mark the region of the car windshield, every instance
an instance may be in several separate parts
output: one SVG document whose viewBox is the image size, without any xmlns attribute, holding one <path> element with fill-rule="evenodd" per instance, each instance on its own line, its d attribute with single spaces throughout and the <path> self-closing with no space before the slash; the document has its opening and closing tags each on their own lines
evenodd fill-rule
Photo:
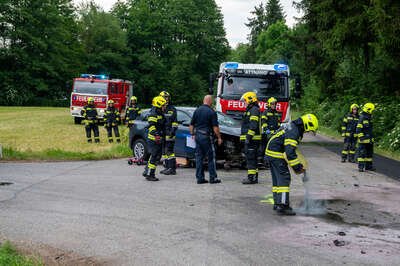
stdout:
<svg viewBox="0 0 400 266">
<path fill-rule="evenodd" d="M 222 96 L 240 96 L 247 92 L 252 91 L 256 93 L 259 97 L 269 97 L 284 98 L 288 97 L 288 82 L 287 77 L 279 75 L 274 76 L 264 76 L 262 77 L 258 76 L 252 77 L 232 76 L 227 79 L 225 78 L 223 81 L 223 89 Z"/>
<path fill-rule="evenodd" d="M 75 81 L 73 91 L 77 93 L 92 94 L 103 95 L 107 95 L 107 86 L 108 84 L 104 82 L 93 82 L 93 83 L 89 81 Z"/>
<path fill-rule="evenodd" d="M 240 123 L 239 121 L 232 118 L 220 112 L 217 112 L 218 118 L 218 120 L 219 124 L 224 126 L 231 127 L 240 127 Z"/>
</svg>

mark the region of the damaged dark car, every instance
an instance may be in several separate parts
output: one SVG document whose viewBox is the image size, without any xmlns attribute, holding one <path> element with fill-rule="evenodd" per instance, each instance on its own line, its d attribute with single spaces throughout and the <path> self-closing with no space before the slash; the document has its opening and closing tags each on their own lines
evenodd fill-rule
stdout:
<svg viewBox="0 0 400 266">
<path fill-rule="evenodd" d="M 241 151 L 240 136 L 240 121 L 234 119 L 222 113 L 217 112 L 221 135 L 224 143 L 220 146 L 216 145 L 216 155 L 217 163 L 222 164 L 225 168 L 238 167 L 242 167 L 245 161 Z M 195 157 L 195 149 L 190 147 L 188 144 L 188 138 L 190 138 L 189 127 L 192 116 L 196 108 L 192 107 L 177 107 L 177 118 L 179 125 L 176 135 L 175 152 L 176 157 L 186 158 L 193 165 Z M 147 115 L 150 109 L 145 109 L 135 122 L 129 133 L 129 145 L 133 152 L 133 156 L 138 160 L 147 160 L 149 155 L 146 139 L 147 133 Z"/>
</svg>

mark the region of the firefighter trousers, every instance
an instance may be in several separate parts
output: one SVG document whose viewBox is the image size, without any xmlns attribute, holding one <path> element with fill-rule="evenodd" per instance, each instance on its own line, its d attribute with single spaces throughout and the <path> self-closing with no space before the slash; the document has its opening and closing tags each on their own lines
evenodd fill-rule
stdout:
<svg viewBox="0 0 400 266">
<path fill-rule="evenodd" d="M 117 143 L 118 142 L 120 142 L 120 137 L 118 125 L 114 126 L 111 125 L 106 127 L 107 131 L 108 140 L 109 142 L 113 142 L 112 131 L 114 131 L 114 135 L 115 135 Z"/>
<path fill-rule="evenodd" d="M 342 151 L 342 159 L 346 160 L 348 157 L 349 161 L 354 161 L 355 156 L 356 144 L 357 141 L 356 138 L 352 137 L 345 137 L 344 142 L 344 147 Z"/>
<path fill-rule="evenodd" d="M 258 159 L 259 161 L 264 163 L 268 168 L 268 160 L 265 160 L 264 162 L 265 152 L 269 139 L 271 138 L 271 135 L 269 134 L 262 134 L 261 137 L 260 150 L 259 148 L 258 155 Z"/>
<path fill-rule="evenodd" d="M 169 139 L 164 142 L 163 152 L 163 156 L 165 164 L 165 168 L 168 169 L 176 169 L 176 160 L 174 150 L 175 143 L 175 139 Z"/>
<path fill-rule="evenodd" d="M 155 175 L 156 167 L 161 158 L 162 154 L 162 147 L 163 147 L 162 143 L 156 143 L 156 142 L 152 140 L 148 140 L 148 147 L 150 155 L 148 162 L 146 166 L 145 171 L 147 175 L 153 176 Z"/>
<path fill-rule="evenodd" d="M 99 142 L 100 141 L 99 136 L 99 129 L 97 124 L 92 123 L 90 124 L 85 125 L 85 129 L 88 143 L 89 142 L 92 142 L 91 133 L 93 131 L 94 138 L 95 142 Z"/>
<path fill-rule="evenodd" d="M 359 169 L 363 169 L 368 170 L 372 169 L 373 153 L 373 144 L 371 143 L 359 143 L 358 152 L 358 165 Z"/>
<path fill-rule="evenodd" d="M 260 141 L 256 140 L 252 140 L 246 145 L 245 143 L 245 147 L 244 151 L 246 156 L 247 167 L 248 171 L 248 179 L 251 180 L 256 179 L 258 174 L 257 161 L 258 150 L 260 145 Z"/>
<path fill-rule="evenodd" d="M 274 201 L 274 204 L 278 205 L 282 205 L 289 206 L 290 204 L 289 197 L 291 177 L 287 162 L 283 159 L 273 158 L 268 156 L 268 160 L 270 165 L 270 169 L 272 177 L 272 189 Z"/>
</svg>

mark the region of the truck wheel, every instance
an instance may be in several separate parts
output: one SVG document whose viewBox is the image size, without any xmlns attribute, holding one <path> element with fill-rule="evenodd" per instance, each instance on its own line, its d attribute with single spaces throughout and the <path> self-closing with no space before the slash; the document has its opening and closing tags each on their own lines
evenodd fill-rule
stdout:
<svg viewBox="0 0 400 266">
<path fill-rule="evenodd" d="M 80 117 L 74 117 L 74 123 L 77 124 L 81 124 L 82 118 Z"/>
<path fill-rule="evenodd" d="M 139 160 L 143 160 L 146 161 L 148 157 L 148 150 L 147 143 L 142 139 L 139 139 L 135 140 L 132 146 L 132 149 L 134 157 Z"/>
</svg>

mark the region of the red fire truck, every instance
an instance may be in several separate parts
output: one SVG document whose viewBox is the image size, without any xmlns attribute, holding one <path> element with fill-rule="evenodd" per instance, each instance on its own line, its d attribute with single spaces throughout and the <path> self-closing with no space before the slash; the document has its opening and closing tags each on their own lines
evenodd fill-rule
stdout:
<svg viewBox="0 0 400 266">
<path fill-rule="evenodd" d="M 120 79 L 109 79 L 109 77 L 105 75 L 81 74 L 81 77 L 73 79 L 73 86 L 71 96 L 71 103 L 70 108 L 71 114 L 74 118 L 75 124 L 80 124 L 83 118 L 81 115 L 82 108 L 87 104 L 87 99 L 93 96 L 100 119 L 104 116 L 104 113 L 107 106 L 107 101 L 111 99 L 114 100 L 115 106 L 121 113 L 122 117 L 125 112 L 127 106 L 132 95 L 132 82 Z"/>
<path fill-rule="evenodd" d="M 210 94 L 213 94 L 214 81 L 218 78 L 216 106 L 217 111 L 230 115 L 241 120 L 242 114 L 246 110 L 244 102 L 240 101 L 241 96 L 246 92 L 253 91 L 257 94 L 261 111 L 265 110 L 268 98 L 275 97 L 278 101 L 277 106 L 277 110 L 282 113 L 282 122 L 289 122 L 290 118 L 289 83 L 289 66 L 282 64 L 267 65 L 259 64 L 245 64 L 234 62 L 225 62 L 220 65 L 219 73 L 210 74 Z"/>
</svg>

